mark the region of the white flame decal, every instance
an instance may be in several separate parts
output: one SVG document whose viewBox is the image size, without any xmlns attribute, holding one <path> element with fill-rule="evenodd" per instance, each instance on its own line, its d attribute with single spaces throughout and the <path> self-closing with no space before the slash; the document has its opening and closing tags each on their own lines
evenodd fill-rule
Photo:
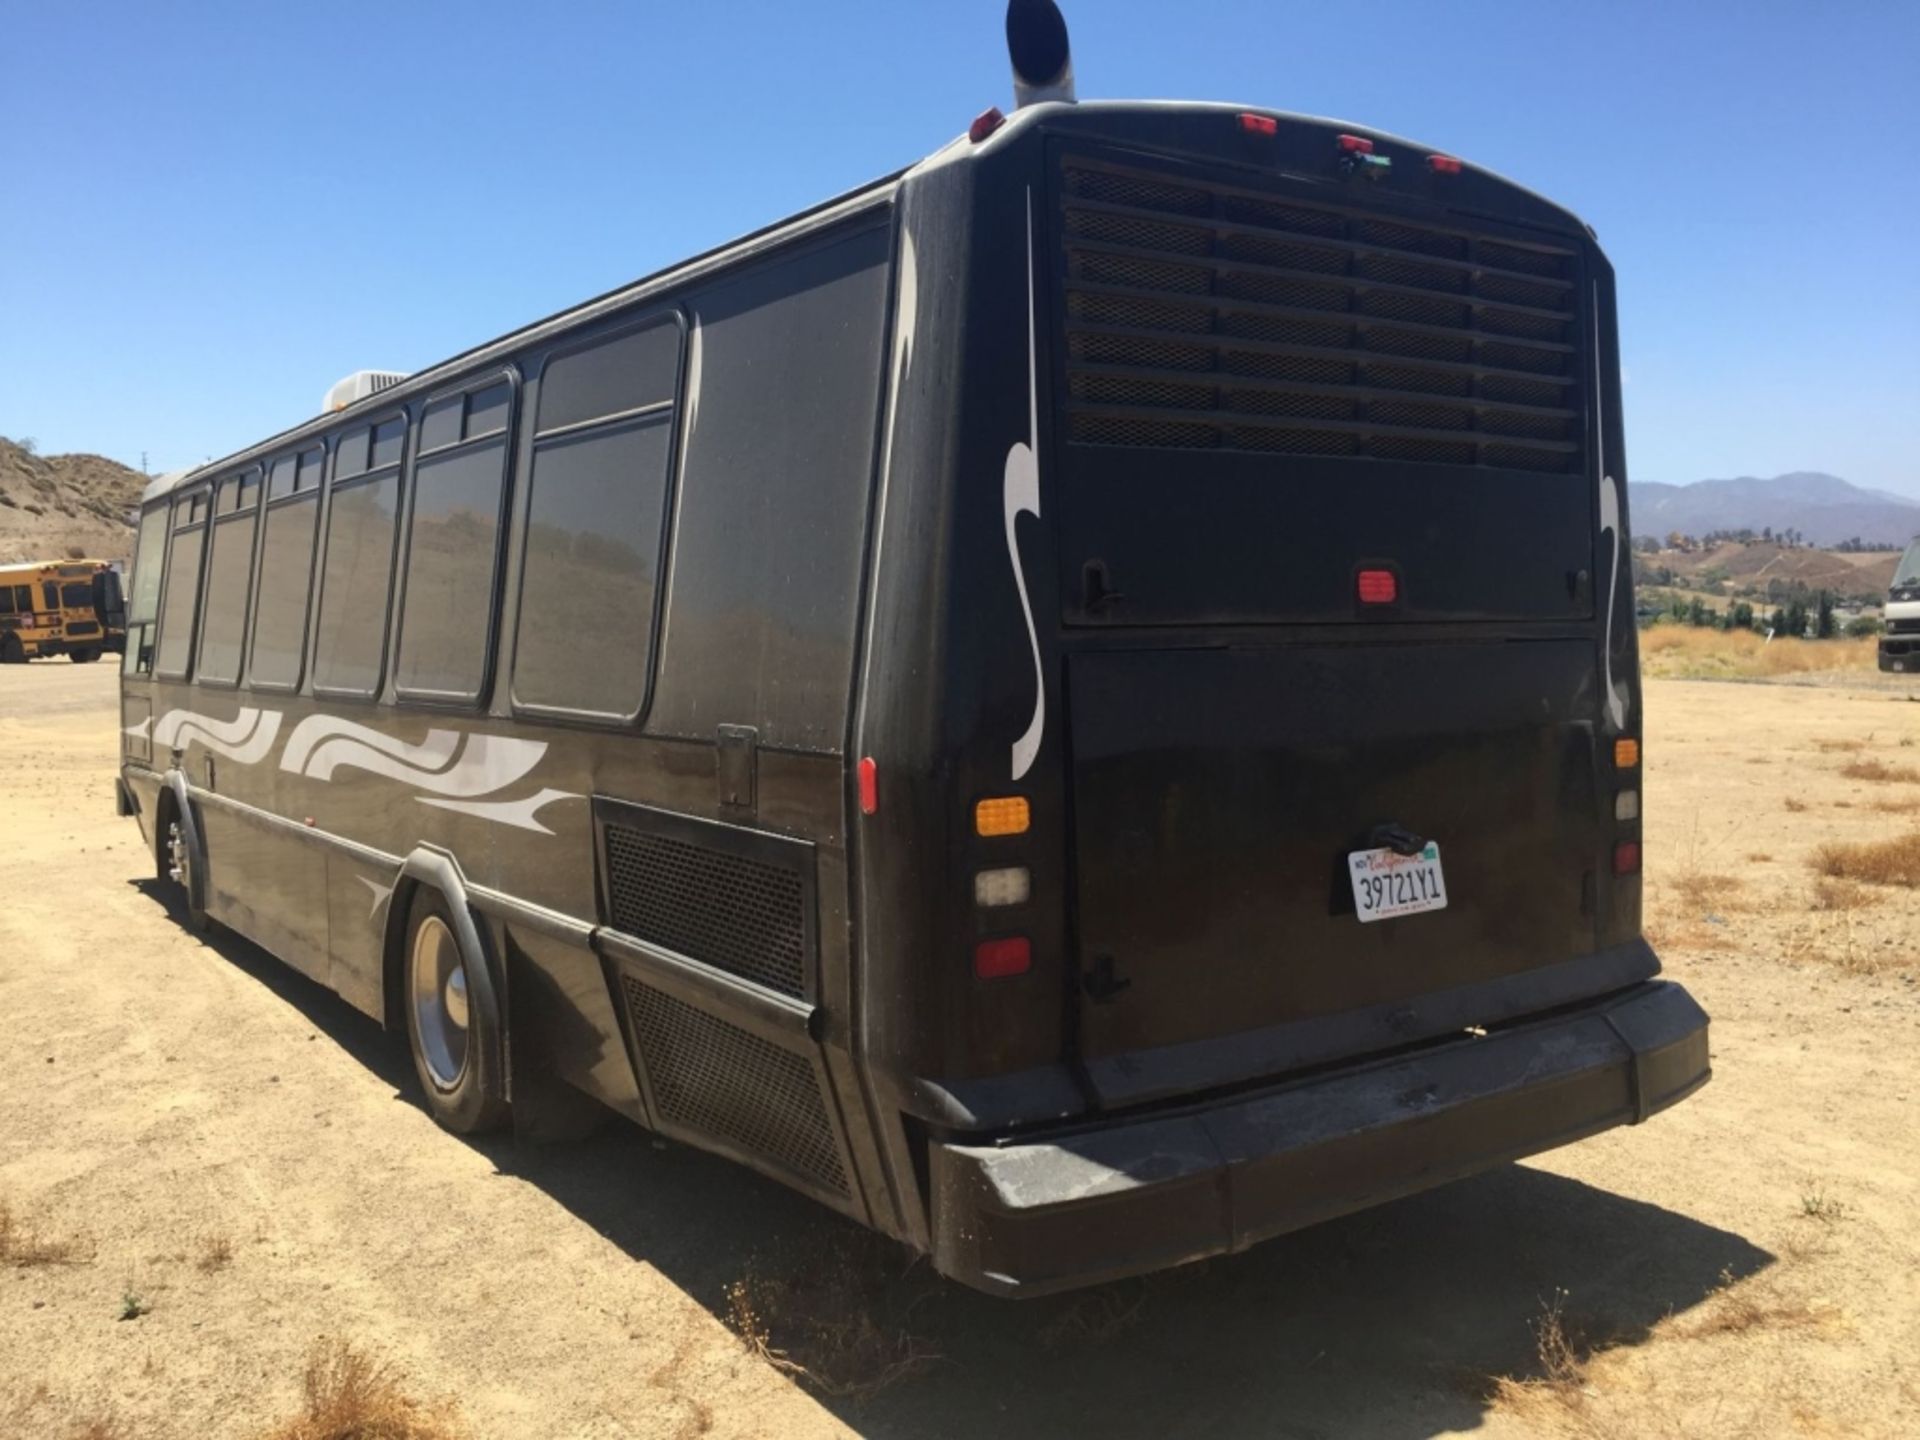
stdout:
<svg viewBox="0 0 1920 1440">
<path fill-rule="evenodd" d="M 1012 780 L 1019 781 L 1033 765 L 1043 739 L 1045 715 L 1044 670 L 1031 603 L 1018 547 L 1016 521 L 1021 512 L 1040 518 L 1039 474 L 1035 449 L 1038 435 L 1037 358 L 1032 202 L 1030 187 L 1027 193 L 1027 248 L 1030 429 L 1028 442 L 1015 442 L 1006 456 L 1003 481 L 1003 505 L 1006 542 L 1033 653 L 1036 689 L 1035 708 L 1028 728 L 1011 746 Z"/>
<path fill-rule="evenodd" d="M 232 720 L 218 720 L 187 710 L 169 710 L 152 727 L 151 742 L 164 749 L 185 751 L 195 744 L 243 765 L 256 763 L 268 754 L 279 732 L 282 716 L 279 711 L 266 711 L 253 707 L 241 707 Z M 127 732 L 133 734 L 144 727 L 134 727 Z"/>
</svg>

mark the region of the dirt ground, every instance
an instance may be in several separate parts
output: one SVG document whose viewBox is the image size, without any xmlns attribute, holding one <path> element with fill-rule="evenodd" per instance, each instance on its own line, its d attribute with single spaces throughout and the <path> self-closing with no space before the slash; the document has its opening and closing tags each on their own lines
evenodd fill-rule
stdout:
<svg viewBox="0 0 1920 1440">
<path fill-rule="evenodd" d="M 166 911 L 133 824 L 112 815 L 113 670 L 55 662 L 0 669 L 0 828 L 9 852 L 0 922 L 0 1438 L 256 1440 L 297 1409 L 305 1360 L 320 1337 L 341 1337 L 391 1362 L 417 1397 L 455 1402 L 475 1440 L 712 1436 L 928 1436 L 1485 1437 L 1908 1436 L 1920 1434 L 1920 892 L 1893 886 L 1823 886 L 1808 858 L 1822 842 L 1894 837 L 1920 827 L 1920 779 L 1845 777 L 1864 758 L 1920 767 L 1920 681 L 1783 685 L 1650 681 L 1647 734 L 1649 926 L 1669 966 L 1713 1014 L 1716 1079 L 1697 1097 L 1655 1121 L 1198 1268 L 1017 1307 L 959 1291 L 827 1213 L 737 1168 L 618 1126 L 583 1144 L 529 1150 L 442 1134 L 410 1100 L 408 1068 L 375 1026 L 230 934 L 200 941 Z M 741 1324 L 820 1375 L 811 1383 L 735 1334 Z"/>
</svg>

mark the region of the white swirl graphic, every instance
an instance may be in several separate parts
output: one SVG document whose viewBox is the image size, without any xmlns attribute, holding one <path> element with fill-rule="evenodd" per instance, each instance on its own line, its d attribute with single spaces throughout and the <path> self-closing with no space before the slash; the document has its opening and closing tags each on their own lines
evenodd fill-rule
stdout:
<svg viewBox="0 0 1920 1440">
<path fill-rule="evenodd" d="M 1035 707 L 1029 726 L 1011 747 L 1012 780 L 1019 781 L 1033 765 L 1044 736 L 1045 708 L 1045 677 L 1035 622 L 1018 546 L 1016 520 L 1022 512 L 1040 518 L 1039 474 L 1035 450 L 1038 435 L 1037 356 L 1032 201 L 1030 187 L 1027 193 L 1027 243 L 1030 430 L 1028 442 L 1015 442 L 1006 456 L 1003 480 L 1003 506 L 1006 542 L 1033 654 L 1036 690 Z"/>
</svg>

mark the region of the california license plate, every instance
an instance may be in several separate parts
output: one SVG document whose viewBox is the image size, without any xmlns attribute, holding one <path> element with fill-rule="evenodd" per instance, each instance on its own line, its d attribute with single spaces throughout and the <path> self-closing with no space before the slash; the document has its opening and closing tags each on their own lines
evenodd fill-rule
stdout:
<svg viewBox="0 0 1920 1440">
<path fill-rule="evenodd" d="M 1446 908 L 1447 899 L 1438 844 L 1429 841 L 1422 850 L 1410 856 L 1385 848 L 1349 852 L 1349 868 L 1358 919 L 1364 923 Z"/>
</svg>

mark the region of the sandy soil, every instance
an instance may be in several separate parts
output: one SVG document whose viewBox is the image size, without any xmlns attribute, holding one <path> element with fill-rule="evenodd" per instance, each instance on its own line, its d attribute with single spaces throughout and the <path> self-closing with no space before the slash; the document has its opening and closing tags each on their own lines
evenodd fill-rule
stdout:
<svg viewBox="0 0 1920 1440">
<path fill-rule="evenodd" d="M 1854 742 L 1901 764 L 1920 764 L 1920 684 L 1852 689 L 1653 681 L 1648 692 L 1650 923 L 1670 966 L 1713 1013 L 1717 1078 L 1699 1097 L 1648 1124 L 1186 1272 L 1016 1307 L 955 1290 L 834 1217 L 736 1168 L 619 1126 L 584 1144 L 530 1151 L 440 1133 L 409 1100 L 407 1067 L 375 1027 L 235 937 L 194 938 L 164 908 L 132 823 L 112 816 L 113 671 L 52 662 L 0 670 L 0 826 L 11 860 L 0 926 L 0 1201 L 13 1215 L 12 1258 L 0 1257 L 0 1437 L 132 1437 L 251 1440 L 295 1407 L 302 1364 L 318 1336 L 343 1336 L 395 1360 L 416 1395 L 455 1398 L 477 1438 L 748 1435 L 1360 1437 L 1920 1435 L 1920 899 L 1901 889 L 1818 910 L 1808 854 L 1822 840 L 1893 836 L 1919 823 L 1920 784 L 1846 780 Z M 743 1279 L 772 1344 L 844 1382 L 880 1378 L 903 1356 L 924 1362 L 880 1394 L 825 1394 L 741 1343 L 726 1322 Z"/>
</svg>

